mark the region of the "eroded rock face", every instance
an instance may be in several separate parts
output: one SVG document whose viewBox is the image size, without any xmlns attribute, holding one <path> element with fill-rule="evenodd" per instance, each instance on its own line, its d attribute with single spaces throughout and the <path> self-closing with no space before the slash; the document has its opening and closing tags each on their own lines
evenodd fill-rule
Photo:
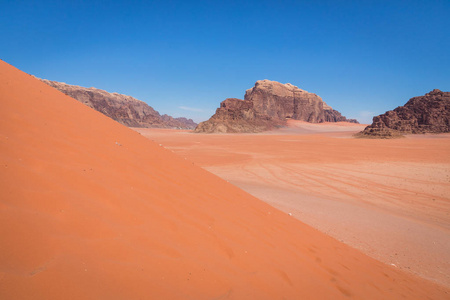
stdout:
<svg viewBox="0 0 450 300">
<path fill-rule="evenodd" d="M 116 93 L 111 93 L 95 88 L 88 88 L 42 79 L 40 80 L 57 89 L 67 95 L 100 112 L 126 126 L 131 127 L 148 127 L 171 128 L 194 129 L 197 124 L 190 119 L 182 118 L 176 118 L 166 115 L 161 115 L 149 105 L 144 102 L 129 96 Z"/>
<path fill-rule="evenodd" d="M 229 132 L 261 132 L 286 125 L 286 119 L 290 118 L 313 123 L 346 121 L 358 123 L 356 120 L 348 120 L 337 111 L 328 106 L 318 95 L 308 92 L 288 83 L 284 84 L 275 81 L 265 80 L 261 80 L 256 82 L 254 87 L 247 90 L 243 100 L 232 98 L 227 99 L 221 103 L 215 114 L 207 121 L 200 123 L 195 130 L 197 132 L 205 132 L 207 133 L 218 132 L 224 133 Z"/>
<path fill-rule="evenodd" d="M 363 135 L 383 138 L 384 137 L 389 137 L 393 135 L 404 134 L 433 133 L 443 133 L 450 132 L 450 92 L 444 92 L 436 89 L 424 95 L 411 98 L 404 106 L 400 106 L 379 116 L 374 116 L 372 124 L 366 127 L 360 134 Z"/>
<path fill-rule="evenodd" d="M 340 112 L 331 108 L 331 107 L 325 104 L 325 101 L 324 104 L 324 116 L 325 122 L 347 122 L 360 124 L 359 123 L 356 119 L 348 119 L 344 116 L 342 116 Z"/>
<path fill-rule="evenodd" d="M 254 110 L 259 113 L 275 119 L 282 119 L 290 118 L 315 123 L 324 122 L 323 103 L 321 98 L 315 94 L 302 90 L 295 86 L 290 84 L 283 84 L 278 82 L 266 80 L 262 80 L 256 82 L 254 87 L 246 91 L 244 99 L 254 103 Z"/>
<path fill-rule="evenodd" d="M 284 122 L 273 119 L 266 115 L 260 114 L 254 110 L 252 101 L 233 98 L 228 98 L 220 103 L 220 107 L 217 109 L 215 114 L 207 121 L 200 123 L 195 130 L 195 132 L 212 133 L 236 133 L 245 132 L 252 133 L 266 131 L 272 129 L 277 126 L 281 126 L 285 125 L 285 120 Z"/>
</svg>

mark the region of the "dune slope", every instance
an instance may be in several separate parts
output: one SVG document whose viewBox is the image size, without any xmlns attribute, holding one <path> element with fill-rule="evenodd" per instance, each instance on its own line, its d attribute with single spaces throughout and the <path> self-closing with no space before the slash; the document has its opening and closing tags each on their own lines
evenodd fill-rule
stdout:
<svg viewBox="0 0 450 300">
<path fill-rule="evenodd" d="M 9 299 L 290 299 L 344 299 L 351 297 L 362 299 L 441 299 L 448 297 L 448 290 L 380 263 L 277 210 L 110 119 L 0 60 L 0 177 L 0 299 Z"/>
</svg>

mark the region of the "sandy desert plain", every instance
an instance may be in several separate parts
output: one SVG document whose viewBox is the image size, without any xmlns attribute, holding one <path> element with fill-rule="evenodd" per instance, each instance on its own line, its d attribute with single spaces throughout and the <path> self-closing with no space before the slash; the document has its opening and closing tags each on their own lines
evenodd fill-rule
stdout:
<svg viewBox="0 0 450 300">
<path fill-rule="evenodd" d="M 191 161 L 294 217 L 385 263 L 450 287 L 450 134 L 409 135 L 402 139 L 354 139 L 353 134 L 362 130 L 366 125 L 341 122 L 313 124 L 290 119 L 289 127 L 260 134 L 193 134 L 188 131 L 134 128 L 138 132 Z"/>
<path fill-rule="evenodd" d="M 449 135 L 419 136 L 396 140 L 362 140 L 350 138 L 350 134 L 361 128 L 330 124 L 312 125 L 295 123 L 281 131 L 255 135 L 201 135 L 188 132 L 154 129 L 138 129 L 139 133 L 108 118 L 0 60 L 0 299 L 406 299 L 448 299 L 450 295 L 448 274 L 449 236 Z"/>
</svg>

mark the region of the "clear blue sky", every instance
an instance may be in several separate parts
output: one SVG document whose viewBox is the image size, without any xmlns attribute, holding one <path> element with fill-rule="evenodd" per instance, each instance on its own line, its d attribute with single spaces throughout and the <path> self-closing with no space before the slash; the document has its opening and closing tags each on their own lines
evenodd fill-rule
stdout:
<svg viewBox="0 0 450 300">
<path fill-rule="evenodd" d="M 411 97 L 425 94 L 435 88 L 450 91 L 450 0 L 408 1 L 160 1 L 41 1 L 0 0 L 0 58 L 26 72 L 43 78 L 130 95 L 148 103 L 161 113 L 192 118 L 196 121 L 207 120 L 223 100 L 230 97 L 243 98 L 246 89 L 251 88 L 256 80 L 267 79 L 291 83 L 320 96 L 330 105 L 348 117 L 369 123 L 372 116 L 402 105 Z"/>
</svg>

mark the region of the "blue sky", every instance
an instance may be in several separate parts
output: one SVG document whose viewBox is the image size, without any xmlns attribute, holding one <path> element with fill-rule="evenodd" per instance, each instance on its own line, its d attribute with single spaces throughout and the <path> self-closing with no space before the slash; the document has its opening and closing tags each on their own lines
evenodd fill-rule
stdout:
<svg viewBox="0 0 450 300">
<path fill-rule="evenodd" d="M 356 118 L 363 122 L 369 122 L 373 116 L 402 105 L 411 97 L 425 94 L 435 88 L 450 92 L 450 0 L 413 1 L 147 1 L 0 1 L 0 58 L 26 72 L 43 78 L 130 95 L 147 103 L 163 114 L 193 118 L 196 122 L 208 119 L 224 98 L 243 98 L 246 89 L 251 88 L 257 80 L 268 79 L 292 84 L 321 96 L 323 100 L 349 118 Z"/>
</svg>

